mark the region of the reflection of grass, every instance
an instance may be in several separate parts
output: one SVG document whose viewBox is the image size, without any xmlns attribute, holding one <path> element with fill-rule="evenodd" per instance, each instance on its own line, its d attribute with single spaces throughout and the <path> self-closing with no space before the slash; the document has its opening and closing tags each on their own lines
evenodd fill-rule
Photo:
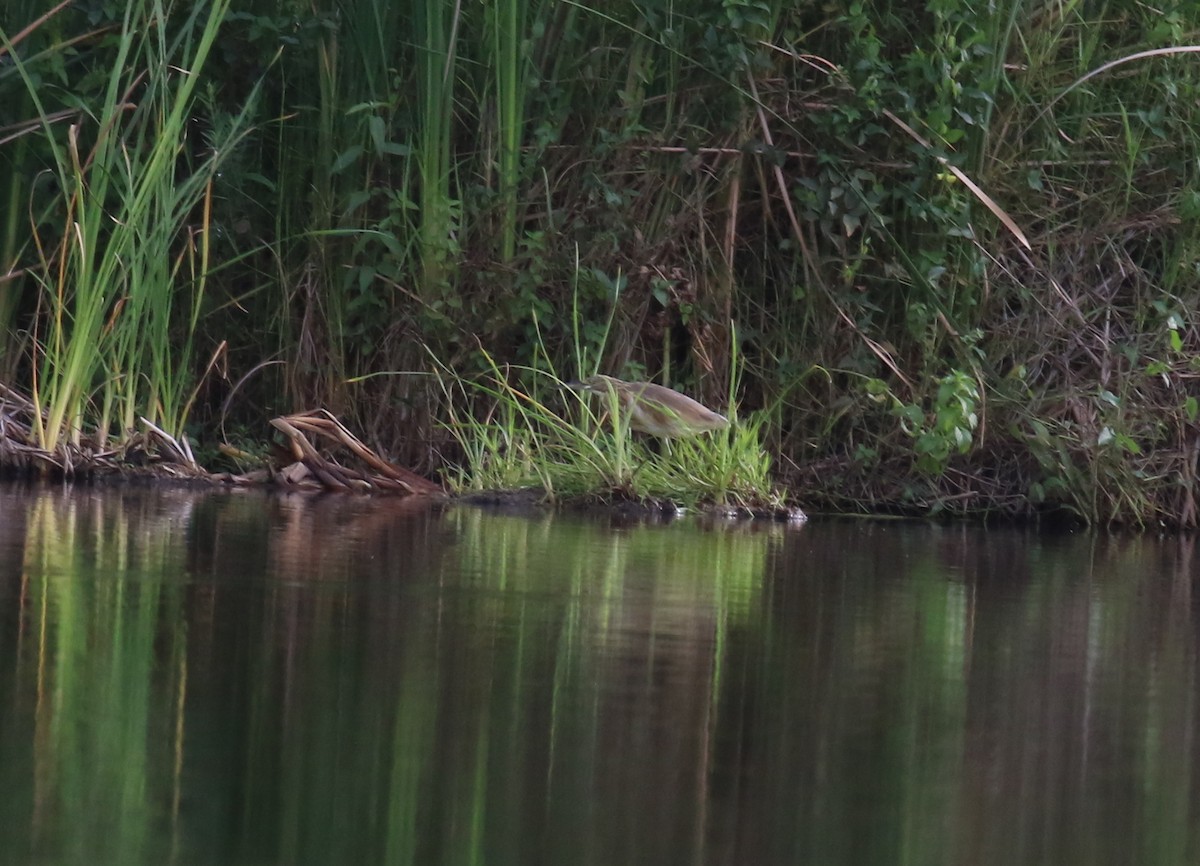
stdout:
<svg viewBox="0 0 1200 866">
<path fill-rule="evenodd" d="M 701 503 L 775 506 L 781 501 L 769 478 L 771 460 L 761 447 L 762 415 L 740 422 L 733 411 L 727 429 L 664 444 L 660 454 L 654 454 L 641 437 L 633 437 L 615 395 L 592 398 L 568 389 L 555 374 L 528 368 L 502 371 L 489 357 L 491 371 L 484 381 L 468 381 L 443 369 L 441 379 L 451 417 L 450 429 L 462 450 L 463 461 L 448 480 L 457 491 L 538 488 L 550 499 L 591 495 L 639 499 L 664 499 L 686 505 Z M 512 381 L 521 373 L 533 386 Z"/>
<path fill-rule="evenodd" d="M 541 519 L 506 518 L 473 509 L 457 509 L 446 518 L 455 524 L 462 560 L 455 563 L 455 571 L 488 588 L 518 593 L 561 595 L 568 584 L 580 598 L 599 596 L 620 607 L 626 592 L 636 582 L 639 591 L 706 610 L 720 608 L 722 615 L 732 613 L 738 620 L 747 617 L 760 588 L 767 555 L 776 536 L 770 531 L 704 531 L 693 525 L 637 526 L 617 531 L 598 523 L 548 514 Z"/>
<path fill-rule="evenodd" d="M 611 826 L 624 798 L 612 779 L 659 780 L 668 796 L 686 802 L 695 790 L 668 771 L 706 760 L 719 729 L 733 655 L 731 634 L 755 634 L 765 607 L 760 600 L 768 559 L 782 526 L 771 526 L 768 531 L 703 531 L 694 525 L 614 527 L 549 513 L 535 519 L 499 516 L 475 509 L 454 509 L 445 519 L 455 529 L 456 553 L 437 580 L 448 598 L 459 602 L 452 615 L 455 647 L 477 646 L 462 655 L 457 681 L 473 694 L 479 733 L 498 754 L 509 754 L 548 724 L 546 783 L 554 793 L 545 803 L 550 820 L 589 827 L 594 819 L 576 810 L 580 803 L 605 802 L 604 826 Z M 641 736 L 621 736 L 627 725 L 638 731 L 657 726 L 673 732 L 669 746 L 649 748 Z M 510 791 L 537 756 L 514 758 L 503 790 Z M 492 797 L 485 805 L 490 817 L 505 816 L 509 797 Z M 550 699 L 548 717 L 542 720 L 536 696 L 546 692 Z M 569 852 L 559 851 L 556 862 L 570 862 Z M 610 840 L 602 826 L 595 827 L 598 838 Z"/>
<path fill-rule="evenodd" d="M 156 677 L 164 676 L 156 645 L 163 619 L 179 614 L 178 597 L 162 588 L 161 575 L 177 571 L 178 538 L 151 521 L 137 534 L 124 514 L 105 513 L 105 503 L 121 511 L 120 499 L 69 501 L 45 496 L 30 509 L 25 566 L 32 606 L 41 616 L 36 664 L 39 699 L 36 726 L 47 734 L 34 740 L 35 787 L 67 820 L 50 822 L 55 838 L 35 841 L 70 861 L 140 862 L 166 855 L 151 842 L 162 818 L 161 803 L 178 801 L 168 787 L 178 784 L 174 751 L 179 745 L 168 726 L 182 723 L 155 712 Z M 169 639 L 166 653 L 173 658 L 166 675 L 183 688 L 182 643 Z"/>
</svg>

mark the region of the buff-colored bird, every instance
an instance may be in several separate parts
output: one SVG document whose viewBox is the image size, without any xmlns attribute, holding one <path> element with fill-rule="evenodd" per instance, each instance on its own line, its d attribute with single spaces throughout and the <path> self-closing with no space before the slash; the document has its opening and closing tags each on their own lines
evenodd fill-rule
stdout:
<svg viewBox="0 0 1200 866">
<path fill-rule="evenodd" d="M 726 427 L 730 423 L 726 417 L 709 409 L 686 395 L 665 386 L 644 382 L 629 382 L 603 375 L 594 375 L 580 382 L 567 383 L 569 387 L 603 395 L 614 394 L 624 412 L 628 413 L 630 429 L 665 438 L 676 438 L 694 435 Z"/>
</svg>

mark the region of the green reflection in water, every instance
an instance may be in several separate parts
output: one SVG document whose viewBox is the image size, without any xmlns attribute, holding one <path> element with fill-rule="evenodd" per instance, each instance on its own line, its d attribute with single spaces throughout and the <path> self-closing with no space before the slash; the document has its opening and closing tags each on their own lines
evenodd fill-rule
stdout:
<svg viewBox="0 0 1200 866">
<path fill-rule="evenodd" d="M 177 815 L 181 760 L 180 715 L 186 679 L 185 630 L 179 587 L 165 582 L 164 576 L 178 573 L 183 560 L 183 543 L 166 532 L 133 540 L 128 522 L 90 498 L 67 501 L 37 498 L 28 516 L 22 589 L 31 616 L 22 635 L 21 664 L 35 670 L 35 697 L 31 709 L 32 765 L 29 847 L 39 857 L 75 862 L 141 862 L 169 857 L 169 829 Z"/>
<path fill-rule="evenodd" d="M 531 840 L 543 836 L 547 862 L 689 862 L 702 855 L 711 733 L 719 723 L 719 694 L 729 630 L 747 630 L 759 614 L 762 576 L 769 551 L 782 531 L 669 531 L 651 525 L 614 529 L 581 520 L 504 518 L 471 511 L 452 514 L 462 556 L 446 575 L 473 589 L 504 589 L 484 596 L 468 631 L 490 638 L 471 681 L 492 686 L 477 699 L 488 708 L 472 716 L 493 728 L 479 736 L 502 756 L 493 761 L 493 774 L 510 782 L 490 797 L 488 851 L 511 863 L 531 855 Z M 549 716 L 543 716 L 532 683 L 551 682 Z M 507 724 L 496 724 L 498 708 L 507 713 Z M 530 820 L 531 803 L 535 811 L 541 831 Z"/>
<path fill-rule="evenodd" d="M 695 863 L 1183 863 L 1195 858 L 1200 761 L 1195 745 L 1198 631 L 1190 541 L 1054 539 L 1016 532 L 819 524 L 800 530 L 631 525 L 557 516 L 513 517 L 472 510 L 424 511 L 376 500 L 144 493 L 7 494 L 0 488 L 0 577 L 0 690 L 0 861 L 80 863 L 690 864 Z"/>
</svg>

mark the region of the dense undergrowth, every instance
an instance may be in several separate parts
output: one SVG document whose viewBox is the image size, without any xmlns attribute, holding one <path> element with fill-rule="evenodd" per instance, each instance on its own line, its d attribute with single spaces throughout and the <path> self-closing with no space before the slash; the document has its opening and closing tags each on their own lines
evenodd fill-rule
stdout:
<svg viewBox="0 0 1200 866">
<path fill-rule="evenodd" d="M 45 3 L 14 0 L 0 24 L 0 380 L 33 395 L 44 412 L 38 445 L 119 440 L 142 419 L 204 443 L 261 438 L 271 415 L 321 405 L 375 446 L 427 472 L 446 468 L 466 486 L 504 482 L 528 462 L 537 477 L 564 447 L 577 468 L 608 431 L 599 412 L 549 384 L 596 370 L 675 384 L 723 410 L 736 380 L 735 409 L 772 457 L 775 475 L 798 501 L 818 509 L 1021 514 L 1063 508 L 1091 522 L 1196 524 L 1200 278 L 1200 53 L 1200 8 L 1192 2 L 1067 4 L 867 1 L 578 4 L 569 0 L 268 2 L 256 0 Z M 687 448 L 722 448 L 718 436 L 648 457 L 620 439 L 586 478 L 556 477 L 549 484 L 678 485 Z M 597 435 L 547 432 L 550 414 Z"/>
</svg>

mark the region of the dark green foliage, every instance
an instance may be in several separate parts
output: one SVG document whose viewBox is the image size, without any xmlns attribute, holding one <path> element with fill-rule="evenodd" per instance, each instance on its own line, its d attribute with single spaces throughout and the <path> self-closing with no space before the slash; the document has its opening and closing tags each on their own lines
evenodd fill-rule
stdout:
<svg viewBox="0 0 1200 866">
<path fill-rule="evenodd" d="M 195 339 L 194 378 L 215 346 L 227 343 L 231 384 L 209 381 L 194 408 L 196 422 L 214 424 L 223 410 L 249 426 L 285 409 L 327 406 L 399 458 L 429 468 L 455 458 L 458 443 L 443 430 L 447 397 L 427 376 L 371 374 L 427 372 L 429 355 L 468 380 L 489 370 L 489 359 L 534 374 L 589 364 L 615 374 L 677 382 L 710 401 L 725 389 L 736 357 L 744 413 L 760 411 L 776 464 L 804 499 L 834 507 L 1025 511 L 1064 506 L 1091 520 L 1196 522 L 1195 377 L 1200 351 L 1191 315 L 1200 305 L 1197 139 L 1200 74 L 1189 48 L 1200 28 L 1196 4 L 1049 7 L 1023 3 L 769 2 L 579 4 L 532 0 L 463 4 L 442 0 L 352 0 L 312 4 L 237 1 L 197 89 L 184 156 L 194 163 L 232 129 L 249 102 L 251 132 L 225 160 L 212 192 L 211 268 Z M 19 132 L 0 147 L 1 265 L 37 269 L 29 216 L 49 243 L 64 235 L 54 179 L 31 180 L 52 161 L 34 109 L 23 81 L 0 62 L 0 127 Z M 125 4 L 76 4 L 47 19 L 17 46 L 49 117 L 61 110 L 93 115 L 115 59 L 113 28 Z M 34 279 L 0 281 L 1 374 L 28 377 L 31 335 L 45 332 Z M 170 4 L 173 38 L 186 41 L 199 7 Z M 45 10 L 29 2 L 5 24 L 18 31 Z"/>
</svg>

